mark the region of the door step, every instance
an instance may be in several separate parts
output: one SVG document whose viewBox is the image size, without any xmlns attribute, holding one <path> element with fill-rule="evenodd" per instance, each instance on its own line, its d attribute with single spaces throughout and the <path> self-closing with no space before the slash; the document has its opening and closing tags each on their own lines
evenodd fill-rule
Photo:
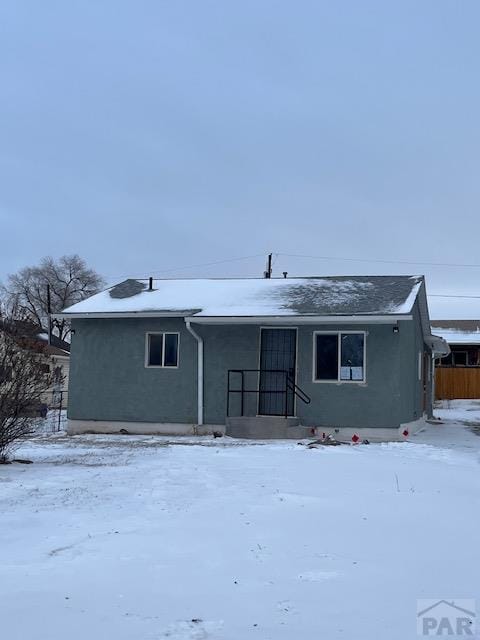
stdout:
<svg viewBox="0 0 480 640">
<path fill-rule="evenodd" d="M 277 416 L 257 416 L 255 417 L 230 417 L 226 418 L 226 435 L 234 438 L 251 439 L 283 439 L 308 437 L 309 429 L 299 426 L 299 418 L 291 417 L 286 418 Z M 305 429 L 305 436 L 301 435 Z"/>
</svg>

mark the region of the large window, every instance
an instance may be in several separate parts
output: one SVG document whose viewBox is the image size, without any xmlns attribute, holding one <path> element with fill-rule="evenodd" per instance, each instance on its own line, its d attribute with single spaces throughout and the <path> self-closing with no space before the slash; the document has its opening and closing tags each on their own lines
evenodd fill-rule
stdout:
<svg viewBox="0 0 480 640">
<path fill-rule="evenodd" d="M 365 332 L 314 332 L 314 366 L 313 377 L 315 382 L 365 382 Z"/>
<path fill-rule="evenodd" d="M 179 333 L 146 333 L 146 361 L 145 363 L 147 367 L 155 367 L 174 368 L 178 367 L 178 357 Z"/>
</svg>

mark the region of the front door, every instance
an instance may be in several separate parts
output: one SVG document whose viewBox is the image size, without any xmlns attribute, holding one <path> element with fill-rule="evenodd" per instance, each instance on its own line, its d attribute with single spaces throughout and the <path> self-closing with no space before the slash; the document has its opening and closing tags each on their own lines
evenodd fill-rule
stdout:
<svg viewBox="0 0 480 640">
<path fill-rule="evenodd" d="M 286 414 L 290 416 L 294 415 L 294 391 L 290 384 L 285 396 L 285 371 L 291 380 L 295 383 L 296 357 L 296 329 L 261 329 L 260 366 L 259 389 L 259 415 L 281 416 Z"/>
</svg>

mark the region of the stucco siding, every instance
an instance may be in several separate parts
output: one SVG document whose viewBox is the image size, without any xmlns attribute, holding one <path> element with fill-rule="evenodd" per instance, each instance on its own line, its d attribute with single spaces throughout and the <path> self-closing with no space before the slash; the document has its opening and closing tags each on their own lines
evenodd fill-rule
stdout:
<svg viewBox="0 0 480 640">
<path fill-rule="evenodd" d="M 343 331 L 366 331 L 366 381 L 362 383 L 351 383 L 313 382 L 313 335 L 315 331 L 332 331 L 332 326 L 299 327 L 297 384 L 311 397 L 311 403 L 307 405 L 297 400 L 297 414 L 305 425 L 332 427 L 394 427 L 399 425 L 399 407 L 400 399 L 398 370 L 395 364 L 399 356 L 398 341 L 398 334 L 393 334 L 392 325 L 339 326 L 334 328 Z"/>
<path fill-rule="evenodd" d="M 196 397 L 197 351 L 196 342 L 186 329 L 182 319 L 140 319 L 78 319 L 73 322 L 74 335 L 72 339 L 68 415 L 69 419 L 156 422 L 196 422 L 197 410 Z M 180 333 L 179 368 L 145 368 L 145 333 L 152 331 L 171 331 Z"/>
<path fill-rule="evenodd" d="M 227 407 L 227 377 L 229 369 L 259 369 L 259 355 L 260 333 L 259 327 L 254 325 L 230 325 L 208 326 L 204 325 L 195 329 L 204 339 L 204 363 L 205 371 L 204 376 L 205 422 L 210 424 L 223 424 L 225 420 Z M 256 415 L 258 399 L 256 394 L 248 394 L 245 398 L 245 415 Z M 245 387 L 250 388 L 255 388 L 257 378 L 256 373 L 245 375 Z M 232 413 L 239 409 L 240 396 L 231 394 L 231 405 Z M 238 376 L 232 376 L 232 388 L 240 388 Z"/>
<path fill-rule="evenodd" d="M 72 342 L 68 417 L 72 420 L 92 420 L 105 421 L 195 424 L 197 420 L 197 342 L 187 330 L 183 319 L 128 318 L 124 319 L 76 319 L 73 324 L 75 332 Z M 418 317 L 413 321 L 400 321 L 398 333 L 393 332 L 393 325 L 298 325 L 297 330 L 297 383 L 312 399 L 308 406 L 296 399 L 296 415 L 304 425 L 331 428 L 396 428 L 421 416 L 423 401 L 421 387 L 417 374 L 418 351 L 424 348 Z M 195 330 L 204 338 L 204 422 L 208 424 L 224 424 L 227 410 L 227 373 L 229 369 L 257 369 L 259 365 L 260 325 L 195 325 Z M 313 382 L 313 332 L 323 330 L 366 331 L 366 383 L 339 383 Z M 179 364 L 177 369 L 145 368 L 145 334 L 150 331 L 175 331 L 180 333 Z M 257 415 L 257 394 L 250 394 L 245 402 L 245 415 Z M 232 415 L 238 415 L 240 396 L 232 397 Z M 255 375 L 246 378 L 247 388 L 255 388 L 257 379 Z"/>
</svg>

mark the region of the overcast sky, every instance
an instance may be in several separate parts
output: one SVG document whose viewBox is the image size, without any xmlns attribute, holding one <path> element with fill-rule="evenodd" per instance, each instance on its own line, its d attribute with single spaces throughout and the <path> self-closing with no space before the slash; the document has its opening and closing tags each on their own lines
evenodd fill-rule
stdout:
<svg viewBox="0 0 480 640">
<path fill-rule="evenodd" d="M 261 276 L 265 259 L 257 257 L 208 266 L 183 267 L 275 252 L 274 275 L 286 270 L 292 275 L 425 273 L 430 294 L 480 295 L 480 267 L 436 266 L 349 261 L 330 258 L 480 264 L 480 129 L 479 37 L 480 3 L 476 0 L 351 1 L 261 0 L 43 1 L 1 0 L 0 7 L 0 278 L 49 254 L 79 253 L 111 282 L 126 276 Z M 431 317 L 480 317 L 480 299 L 430 298 Z M 291 257 L 284 254 L 330 257 L 326 259 Z"/>
</svg>

